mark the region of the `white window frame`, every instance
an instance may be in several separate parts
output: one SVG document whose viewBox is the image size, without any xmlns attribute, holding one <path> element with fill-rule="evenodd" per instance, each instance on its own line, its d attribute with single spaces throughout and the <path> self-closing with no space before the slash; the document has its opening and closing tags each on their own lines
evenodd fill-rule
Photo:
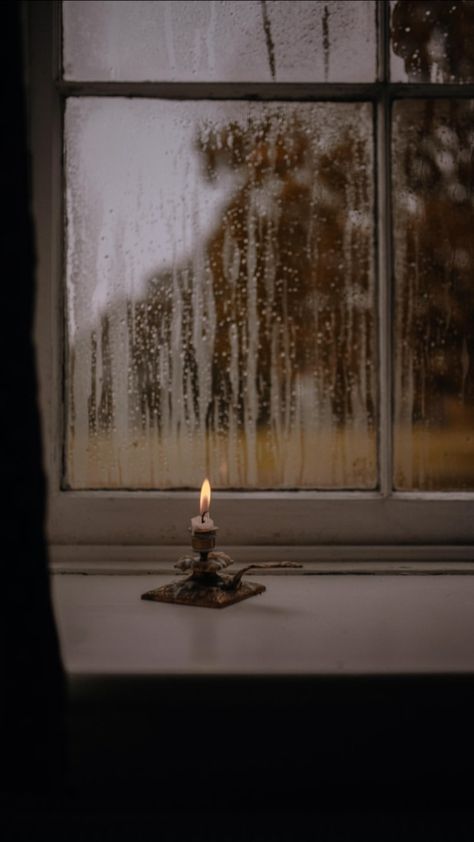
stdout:
<svg viewBox="0 0 474 842">
<path fill-rule="evenodd" d="M 82 556 L 93 546 L 126 548 L 126 559 L 141 559 L 146 547 L 153 547 L 156 559 L 174 559 L 176 548 L 186 544 L 189 519 L 197 510 L 198 492 L 128 491 L 72 491 L 61 488 L 63 449 L 63 205 L 62 107 L 66 96 L 93 95 L 196 99 L 364 100 L 372 101 L 375 110 L 377 189 L 377 240 L 379 346 L 380 428 L 379 438 L 380 488 L 376 491 L 216 492 L 213 496 L 213 516 L 220 528 L 220 544 L 243 547 L 247 556 L 253 546 L 257 558 L 288 556 L 289 551 L 304 558 L 437 559 L 474 559 L 474 493 L 434 492 L 401 493 L 392 490 L 392 362 L 392 261 L 390 251 L 390 109 L 393 99 L 409 97 L 474 96 L 474 85 L 389 84 L 388 2 L 376 0 L 379 19 L 379 80 L 369 84 L 282 84 L 65 82 L 60 78 L 61 4 L 56 0 L 32 0 L 26 4 L 27 70 L 31 146 L 33 162 L 33 207 L 36 229 L 37 271 L 36 336 L 44 446 L 44 460 L 48 481 L 48 537 L 58 557 L 74 558 L 75 547 Z"/>
</svg>

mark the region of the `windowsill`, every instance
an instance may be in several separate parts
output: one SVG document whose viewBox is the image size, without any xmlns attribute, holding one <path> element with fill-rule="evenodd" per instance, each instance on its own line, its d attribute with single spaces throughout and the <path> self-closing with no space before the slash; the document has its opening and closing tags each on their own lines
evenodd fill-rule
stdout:
<svg viewBox="0 0 474 842">
<path fill-rule="evenodd" d="M 261 579 L 268 589 L 262 595 L 219 611 L 141 601 L 140 594 L 170 579 L 170 575 L 53 575 L 53 595 L 65 667 L 72 681 L 94 677 L 141 677 L 311 676 L 453 675 L 474 673 L 474 577 L 454 573 L 448 576 L 384 575 L 265 576 Z"/>
<path fill-rule="evenodd" d="M 141 593 L 169 580 L 171 575 L 53 575 L 54 601 L 69 684 L 68 736 L 71 760 L 71 784 L 82 803 L 112 804 L 173 805 L 181 818 L 184 805 L 199 811 L 204 804 L 238 804 L 250 809 L 276 804 L 296 808 L 317 803 L 339 810 L 342 805 L 409 805 L 472 802 L 470 771 L 474 740 L 471 722 L 474 699 L 474 577 L 470 575 L 365 575 L 261 576 L 268 589 L 262 595 L 218 611 L 141 601 Z M 225 781 L 224 795 L 218 788 Z"/>
</svg>

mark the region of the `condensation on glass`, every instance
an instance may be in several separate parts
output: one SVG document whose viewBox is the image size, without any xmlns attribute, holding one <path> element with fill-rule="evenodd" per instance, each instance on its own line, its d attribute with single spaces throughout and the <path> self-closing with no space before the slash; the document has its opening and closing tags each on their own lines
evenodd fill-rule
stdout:
<svg viewBox="0 0 474 842">
<path fill-rule="evenodd" d="M 209 1 L 157 2 L 114 0 L 87 2 L 63 2 L 64 76 L 67 80 L 192 81 L 303 82 L 307 81 L 362 82 L 374 80 L 376 69 L 376 3 L 372 0 L 306 0 L 294 2 L 276 0 L 236 2 Z"/>
<path fill-rule="evenodd" d="M 391 0 L 391 80 L 397 82 L 459 83 L 474 83 L 474 3 L 463 0 L 409 0 Z"/>
<path fill-rule="evenodd" d="M 474 490 L 474 113 L 474 100 L 399 101 L 394 108 L 393 141 L 393 172 L 396 322 L 395 331 L 396 358 L 395 375 L 395 485 L 401 490 Z"/>
<path fill-rule="evenodd" d="M 372 109 L 368 103 L 273 104 L 190 102 L 88 98 L 68 100 L 65 118 L 67 198 L 67 322 L 68 326 L 66 480 L 71 488 L 171 488 L 199 486 L 205 474 L 220 488 L 373 488 L 376 484 L 376 403 L 373 226 L 373 162 Z"/>
</svg>

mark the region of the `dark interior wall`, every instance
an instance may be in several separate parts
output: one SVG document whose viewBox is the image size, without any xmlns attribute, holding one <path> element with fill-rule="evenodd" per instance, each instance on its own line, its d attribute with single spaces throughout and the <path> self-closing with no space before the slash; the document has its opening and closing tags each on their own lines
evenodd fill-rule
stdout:
<svg viewBox="0 0 474 842">
<path fill-rule="evenodd" d="M 42 465 L 36 370 L 32 337 L 35 299 L 35 256 L 30 187 L 30 163 L 27 145 L 26 104 L 22 67 L 22 3 L 8 2 L 2 5 L 1 17 L 2 107 L 1 111 L 3 152 L 1 171 L 1 194 L 3 207 L 2 242 L 3 299 L 0 364 L 1 368 L 2 482 L 5 492 L 2 497 L 3 535 L 1 609 L 4 625 L 5 654 L 4 699 L 2 763 L 6 788 L 17 792 L 42 791 L 58 780 L 63 770 L 63 723 L 64 682 L 57 637 L 51 608 L 44 529 L 45 505 L 45 478 Z"/>
<path fill-rule="evenodd" d="M 183 802 L 190 809 L 254 809 L 328 810 L 336 814 L 349 810 L 434 811 L 472 806 L 474 735 L 472 723 L 474 704 L 474 680 L 468 676 L 338 676 L 236 677 L 126 677 L 95 676 L 76 680 L 71 688 L 70 743 L 75 790 L 88 793 L 89 803 L 115 805 L 123 799 L 130 805 L 183 811 Z"/>
</svg>

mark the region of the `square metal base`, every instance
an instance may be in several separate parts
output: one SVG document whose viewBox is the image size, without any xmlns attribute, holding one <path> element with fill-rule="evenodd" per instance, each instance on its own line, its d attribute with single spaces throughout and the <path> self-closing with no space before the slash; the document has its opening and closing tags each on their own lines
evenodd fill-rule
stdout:
<svg viewBox="0 0 474 842">
<path fill-rule="evenodd" d="M 258 583 L 252 583 L 241 581 L 239 586 L 234 590 L 227 590 L 218 586 L 200 585 L 190 578 L 184 581 L 174 582 L 144 593 L 141 599 L 169 603 L 215 608 L 223 608 L 251 597 L 262 593 L 266 590 L 265 586 Z"/>
</svg>

